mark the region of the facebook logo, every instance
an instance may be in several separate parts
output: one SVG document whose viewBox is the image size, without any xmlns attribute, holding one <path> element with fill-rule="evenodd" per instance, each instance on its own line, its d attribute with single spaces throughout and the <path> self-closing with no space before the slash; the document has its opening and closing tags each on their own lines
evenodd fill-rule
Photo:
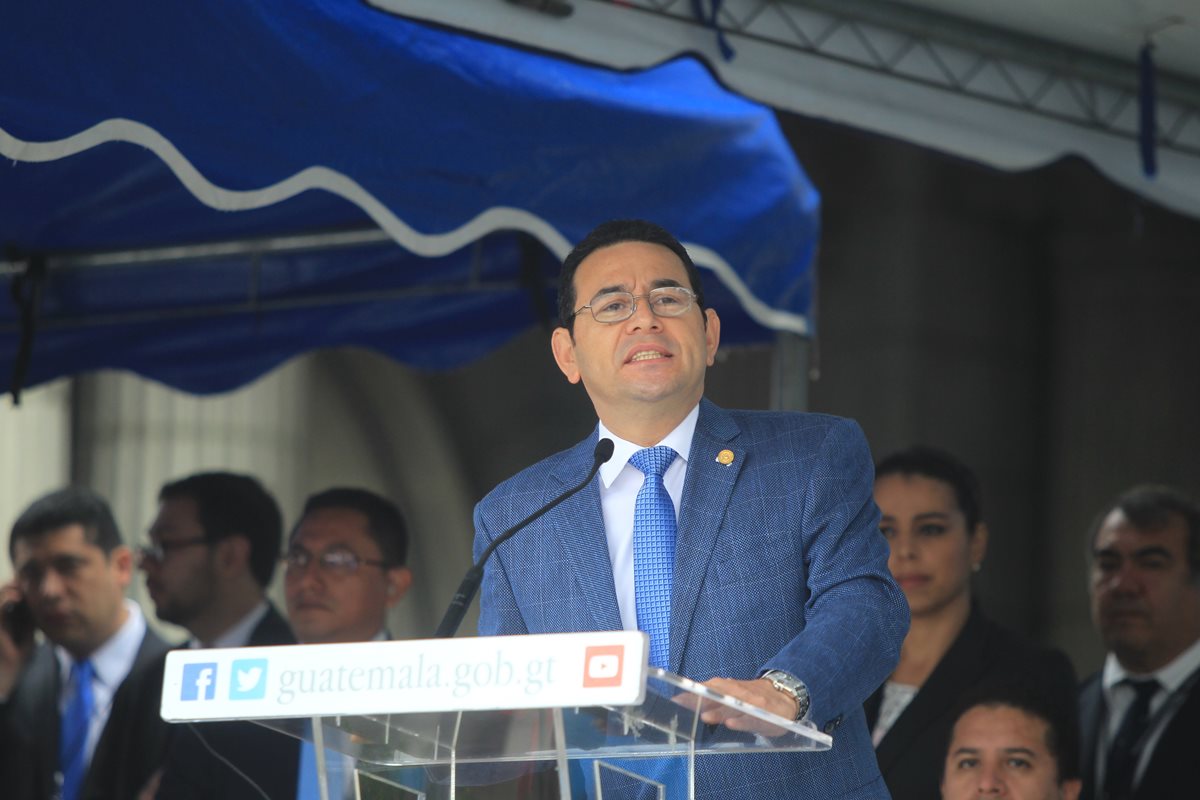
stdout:
<svg viewBox="0 0 1200 800">
<path fill-rule="evenodd" d="M 181 694 L 181 701 L 212 700 L 215 696 L 215 687 L 217 671 L 217 663 L 203 663 L 185 664 L 184 667 Z"/>
<path fill-rule="evenodd" d="M 233 662 L 232 667 L 233 679 L 230 686 L 229 699 L 234 700 L 262 699 L 266 694 L 267 659 L 241 659 Z"/>
</svg>

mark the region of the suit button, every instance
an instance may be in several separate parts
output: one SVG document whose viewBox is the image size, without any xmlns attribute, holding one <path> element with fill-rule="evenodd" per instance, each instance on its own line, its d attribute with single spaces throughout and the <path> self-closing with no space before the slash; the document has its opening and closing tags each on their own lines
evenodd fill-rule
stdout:
<svg viewBox="0 0 1200 800">
<path fill-rule="evenodd" d="M 823 732 L 831 735 L 841 723 L 843 718 L 840 714 L 839 716 L 827 722 L 823 729 Z"/>
</svg>

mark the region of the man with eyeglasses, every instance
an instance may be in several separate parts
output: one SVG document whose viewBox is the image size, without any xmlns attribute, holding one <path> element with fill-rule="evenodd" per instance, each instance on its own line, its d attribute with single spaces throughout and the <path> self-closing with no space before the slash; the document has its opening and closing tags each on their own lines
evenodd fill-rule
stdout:
<svg viewBox="0 0 1200 800">
<path fill-rule="evenodd" d="M 99 798 L 131 798 L 159 765 L 166 726 L 155 709 L 147 710 L 137 702 L 144 685 L 161 680 L 161 658 L 168 645 L 148 628 L 138 606 L 124 597 L 133 573 L 133 556 L 122 540 L 109 506 L 99 495 L 78 486 L 47 494 L 28 507 L 13 525 L 8 547 L 16 578 L 1 590 L 5 624 L 0 627 L 0 794 L 12 800 Z M 42 644 L 34 643 L 33 630 L 18 623 L 26 614 L 46 638 Z"/>
<path fill-rule="evenodd" d="M 147 589 L 160 620 L 185 627 L 191 636 L 186 646 L 193 648 L 263 646 L 296 643 L 288 623 L 265 595 L 277 567 L 282 539 L 282 515 L 274 499 L 255 477 L 218 470 L 195 474 L 164 484 L 159 493 L 159 508 L 149 531 L 150 544 L 139 549 L 140 567 L 145 574 Z M 246 758 L 247 748 L 263 736 L 247 726 L 230 723 L 215 723 L 198 726 L 172 726 L 163 773 L 144 789 L 150 797 L 161 784 L 163 797 L 171 796 L 170 788 L 189 782 L 198 765 L 207 765 L 206 781 L 217 775 L 237 780 L 236 772 L 224 765 L 210 762 L 208 748 L 213 740 L 223 745 L 218 752 L 234 765 Z M 142 702 L 159 707 L 162 684 L 147 693 Z"/>
<path fill-rule="evenodd" d="M 644 630 L 650 637 L 650 662 L 790 719 L 806 719 L 835 737 L 831 752 L 707 757 L 697 760 L 697 798 L 886 798 L 861 704 L 894 668 L 909 619 L 904 597 L 890 576 L 872 493 L 873 462 L 861 431 L 855 423 L 826 415 L 724 410 L 703 398 L 705 370 L 715 362 L 721 321 L 705 304 L 699 275 L 686 250 L 669 232 L 648 222 L 624 220 L 601 224 L 565 258 L 559 283 L 559 327 L 552 333 L 551 352 L 569 383 L 582 383 L 600 419 L 595 432 L 579 444 L 532 466 L 498 487 L 476 507 L 476 557 L 497 536 L 588 475 L 600 438 L 614 441 L 614 452 L 590 484 L 499 547 L 486 567 L 481 596 L 480 633 L 505 635 L 617 629 Z M 705 711 L 704 722 L 739 727 L 747 720 L 720 707 Z M 678 769 L 666 782 L 678 793 L 687 785 Z M 670 764 L 647 768 L 657 779 L 669 776 Z"/>
<path fill-rule="evenodd" d="M 412 574 L 405 564 L 407 553 L 407 527 L 397 506 L 371 491 L 354 488 L 333 488 L 311 496 L 289 538 L 284 561 L 284 587 L 288 616 L 297 641 L 302 644 L 323 644 L 389 639 L 386 623 L 388 610 L 401 600 L 411 584 Z M 215 723 L 196 727 L 205 738 L 205 748 L 189 746 L 185 753 L 176 748 L 158 791 L 159 798 L 234 800 L 266 797 L 307 799 L 315 796 L 315 763 L 305 759 L 304 747 L 297 740 L 251 723 Z M 348 781 L 352 765 L 330 751 L 326 762 L 341 767 Z"/>
<path fill-rule="evenodd" d="M 191 635 L 190 648 L 286 644 L 295 641 L 285 620 L 267 599 L 266 592 L 276 569 L 282 538 L 282 516 L 274 499 L 254 477 L 226 472 L 204 472 L 167 483 L 160 491 L 158 513 L 149 530 L 150 545 L 139 550 L 140 566 L 146 576 L 146 586 L 160 620 L 185 627 Z"/>
<path fill-rule="evenodd" d="M 388 611 L 402 599 L 412 584 L 412 571 L 405 565 L 407 554 L 407 528 L 398 507 L 373 492 L 355 488 L 332 488 L 307 498 L 302 516 L 290 538 L 286 555 L 285 593 L 288 615 L 299 641 L 306 644 L 330 644 L 390 639 L 386 624 Z M 332 772 L 330 797 L 354 798 L 353 760 L 327 749 L 326 764 Z M 318 795 L 315 758 L 311 745 L 305 742 L 300 751 L 295 795 L 298 800 L 315 800 Z M 343 791 L 338 795 L 336 787 L 340 784 Z"/>
<path fill-rule="evenodd" d="M 411 585 L 412 575 L 405 563 L 407 552 L 407 533 L 403 518 L 394 504 L 367 490 L 336 487 L 308 498 L 302 516 L 290 538 L 286 557 L 285 594 L 289 619 L 299 641 L 308 644 L 383 640 L 390 637 L 386 627 L 387 611 L 401 600 Z"/>
</svg>

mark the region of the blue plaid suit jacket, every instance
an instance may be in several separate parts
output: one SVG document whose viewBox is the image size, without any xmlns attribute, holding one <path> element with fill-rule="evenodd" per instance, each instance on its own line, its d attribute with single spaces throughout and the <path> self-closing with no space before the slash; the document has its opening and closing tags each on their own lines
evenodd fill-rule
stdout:
<svg viewBox="0 0 1200 800">
<path fill-rule="evenodd" d="M 872 499 L 873 466 L 861 429 L 852 421 L 819 414 L 723 410 L 704 399 L 694 435 L 680 509 L 670 631 L 670 671 L 701 681 L 714 677 L 752 679 L 768 669 L 782 669 L 803 679 L 812 697 L 810 720 L 834 736 L 833 750 L 823 753 L 702 757 L 698 763 L 697 792 L 699 797 L 797 798 L 886 798 L 861 705 L 894 668 L 908 624 L 907 604 L 887 569 L 888 547 L 878 531 L 879 512 Z M 621 629 L 597 485 L 597 480 L 500 547 L 487 566 L 481 599 L 480 633 L 485 635 Z M 475 508 L 476 558 L 495 536 L 587 476 L 597 436 L 590 438 L 527 469 L 497 487 Z M 716 455 L 727 448 L 735 454 L 729 466 L 716 462 Z"/>
</svg>

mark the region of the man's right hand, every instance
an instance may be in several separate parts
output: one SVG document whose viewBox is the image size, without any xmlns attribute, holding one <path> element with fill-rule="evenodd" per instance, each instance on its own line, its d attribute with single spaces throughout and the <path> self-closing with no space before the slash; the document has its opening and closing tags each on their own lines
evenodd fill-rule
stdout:
<svg viewBox="0 0 1200 800">
<path fill-rule="evenodd" d="M 6 700 L 14 687 L 21 672 L 33 653 L 34 637 L 34 625 L 27 605 L 18 587 L 13 582 L 0 587 L 0 700 Z"/>
</svg>

